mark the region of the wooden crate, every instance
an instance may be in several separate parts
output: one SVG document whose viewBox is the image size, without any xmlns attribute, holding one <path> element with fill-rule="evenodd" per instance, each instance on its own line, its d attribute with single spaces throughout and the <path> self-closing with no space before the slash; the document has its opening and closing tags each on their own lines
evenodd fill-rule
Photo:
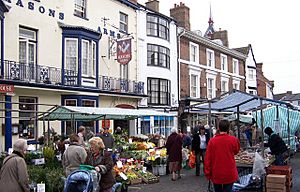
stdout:
<svg viewBox="0 0 300 192">
<path fill-rule="evenodd" d="M 267 177 L 266 181 L 270 183 L 275 183 L 285 185 L 286 183 L 286 175 L 269 174 L 268 174 Z"/>
<path fill-rule="evenodd" d="M 135 178 L 137 179 L 130 180 L 130 184 L 133 185 L 142 183 L 142 179 L 140 178 Z"/>
<path fill-rule="evenodd" d="M 138 172 L 139 171 L 133 170 L 132 170 L 136 175 L 142 179 L 142 181 L 148 184 L 156 183 L 159 182 L 159 177 L 157 177 L 151 173 L 150 172 L 146 172 L 149 174 L 149 173 L 153 175 L 155 178 L 155 179 L 150 180 L 145 177 Z"/>
<path fill-rule="evenodd" d="M 274 165 L 270 166 L 267 169 L 267 174 L 276 174 L 283 175 L 287 175 L 287 177 L 290 175 L 292 175 L 292 167 L 290 166 L 272 166 Z"/>
</svg>

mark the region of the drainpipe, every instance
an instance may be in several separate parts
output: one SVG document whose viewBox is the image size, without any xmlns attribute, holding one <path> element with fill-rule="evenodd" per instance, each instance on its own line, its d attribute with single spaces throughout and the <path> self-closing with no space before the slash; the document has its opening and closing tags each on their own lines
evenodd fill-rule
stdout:
<svg viewBox="0 0 300 192">
<path fill-rule="evenodd" d="M 177 48 L 178 46 L 177 51 L 177 70 L 178 86 L 177 84 L 178 88 L 178 112 L 179 110 L 181 97 L 180 99 L 180 60 L 179 62 L 180 58 L 180 39 L 186 32 L 187 31 L 183 28 L 177 28 L 182 30 L 179 32 L 177 29 L 176 33 L 177 31 Z M 179 120 L 179 113 L 178 115 L 178 120 Z M 179 121 L 178 121 L 177 121 L 178 124 Z"/>
</svg>

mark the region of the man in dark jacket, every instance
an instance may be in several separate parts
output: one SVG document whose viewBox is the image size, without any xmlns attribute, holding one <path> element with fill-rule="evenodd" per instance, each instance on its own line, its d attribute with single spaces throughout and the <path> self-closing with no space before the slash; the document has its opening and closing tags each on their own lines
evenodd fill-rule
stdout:
<svg viewBox="0 0 300 192">
<path fill-rule="evenodd" d="M 109 127 L 104 127 L 104 131 L 100 136 L 101 139 L 103 140 L 105 147 L 106 150 L 112 150 L 114 146 L 114 139 L 112 135 L 111 134 L 110 132 L 109 134 Z"/>
<path fill-rule="evenodd" d="M 264 145 L 266 146 L 264 147 L 270 147 L 271 152 L 274 156 L 275 154 L 275 165 L 284 165 L 284 153 L 288 150 L 286 145 L 285 143 L 280 136 L 273 131 L 272 128 L 268 127 L 263 132 L 269 136 L 268 143 Z"/>
<path fill-rule="evenodd" d="M 198 131 L 194 133 L 192 141 L 192 150 L 195 154 L 196 158 L 196 176 L 199 176 L 200 174 L 200 173 L 201 155 L 203 154 L 205 150 L 204 147 L 202 150 L 200 147 L 201 143 L 200 138 L 200 130 L 205 130 L 204 135 L 205 133 L 205 142 L 207 147 L 210 138 L 209 134 L 205 129 L 203 125 L 199 125 L 194 129 L 198 130 Z M 204 162 L 204 159 L 203 160 Z"/>
</svg>

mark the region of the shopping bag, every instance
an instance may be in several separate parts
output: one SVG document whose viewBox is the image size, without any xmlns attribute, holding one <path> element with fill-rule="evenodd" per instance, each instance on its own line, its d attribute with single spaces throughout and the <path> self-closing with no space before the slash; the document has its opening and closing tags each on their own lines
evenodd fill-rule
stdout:
<svg viewBox="0 0 300 192">
<path fill-rule="evenodd" d="M 189 157 L 189 167 L 191 168 L 195 168 L 196 162 L 196 157 L 194 153 L 192 152 Z"/>
<path fill-rule="evenodd" d="M 255 159 L 253 165 L 253 175 L 256 175 L 260 177 L 267 172 L 265 170 L 266 164 L 266 162 L 261 155 L 257 152 L 255 152 Z"/>
</svg>

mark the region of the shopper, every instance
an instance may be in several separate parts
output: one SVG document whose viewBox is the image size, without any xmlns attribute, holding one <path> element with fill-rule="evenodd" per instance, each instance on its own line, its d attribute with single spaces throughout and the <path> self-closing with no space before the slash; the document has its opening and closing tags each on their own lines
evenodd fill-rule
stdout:
<svg viewBox="0 0 300 192">
<path fill-rule="evenodd" d="M 79 145 L 85 146 L 84 139 L 86 131 L 86 128 L 84 126 L 80 126 L 78 130 L 79 142 L 78 141 Z"/>
<path fill-rule="evenodd" d="M 113 176 L 112 171 L 114 164 L 111 155 L 105 151 L 104 152 L 105 146 L 102 139 L 98 137 L 94 137 L 89 140 L 90 148 L 86 161 L 86 164 L 94 166 L 97 172 L 101 174 L 101 177 L 99 185 L 100 185 L 100 192 L 111 192 L 112 190 L 113 185 L 115 184 L 115 180 Z"/>
<path fill-rule="evenodd" d="M 166 143 L 166 147 L 168 156 L 169 168 L 170 173 L 172 173 L 172 181 L 174 181 L 176 180 L 176 171 L 178 175 L 177 178 L 178 179 L 180 179 L 181 178 L 180 173 L 182 161 L 182 138 L 177 132 L 176 128 L 172 128 L 171 130 L 171 134 L 168 138 Z"/>
<path fill-rule="evenodd" d="M 192 140 L 190 134 L 190 133 L 183 132 L 183 148 L 186 148 L 190 150 L 192 144 Z"/>
<path fill-rule="evenodd" d="M 285 152 L 287 152 L 287 147 L 285 143 L 279 135 L 274 133 L 274 132 L 271 127 L 267 127 L 266 129 L 265 127 L 264 133 L 268 135 L 269 136 L 268 141 L 269 142 L 265 144 L 265 147 L 270 147 L 270 149 L 272 154 L 275 155 L 275 165 L 284 165 L 284 160 Z"/>
<path fill-rule="evenodd" d="M 114 146 L 114 139 L 112 135 L 111 134 L 110 132 L 109 134 L 109 127 L 105 127 L 103 128 L 103 132 L 104 133 L 100 134 L 100 138 L 103 140 L 105 147 L 106 150 L 112 150 Z"/>
<path fill-rule="evenodd" d="M 85 160 L 86 160 L 87 154 L 85 150 L 79 143 L 79 136 L 75 134 L 71 134 L 70 137 L 70 143 L 68 147 L 65 151 L 62 158 L 62 165 L 66 176 L 67 176 L 74 171 L 78 169 L 79 169 L 80 164 L 84 164 Z"/>
<path fill-rule="evenodd" d="M 24 155 L 27 149 L 27 141 L 23 139 L 18 139 L 13 145 L 13 150 L 12 154 L 5 158 L 0 172 L 0 188 L 1 192 L 2 190 L 6 192 L 28 192 L 30 191 L 29 186 L 29 178 L 27 170 L 27 166 L 25 161 L 24 159 Z"/>
<path fill-rule="evenodd" d="M 219 134 L 215 135 L 215 137 L 210 140 L 207 147 L 205 159 L 205 175 L 208 180 L 211 180 L 214 185 L 215 192 L 232 192 L 232 188 L 233 184 L 238 178 L 238 174 L 236 165 L 234 155 L 238 154 L 240 148 L 240 144 L 237 138 L 232 136 L 228 135 L 229 127 L 229 121 L 225 120 L 221 120 L 219 123 Z"/>
<path fill-rule="evenodd" d="M 203 125 L 200 125 L 197 133 L 194 134 L 192 142 L 192 150 L 194 153 L 196 157 L 196 176 L 198 176 L 200 175 L 201 159 L 203 163 L 203 167 L 204 167 L 204 163 L 206 150 L 210 137 L 209 136 L 209 131 L 208 133 Z"/>
</svg>

